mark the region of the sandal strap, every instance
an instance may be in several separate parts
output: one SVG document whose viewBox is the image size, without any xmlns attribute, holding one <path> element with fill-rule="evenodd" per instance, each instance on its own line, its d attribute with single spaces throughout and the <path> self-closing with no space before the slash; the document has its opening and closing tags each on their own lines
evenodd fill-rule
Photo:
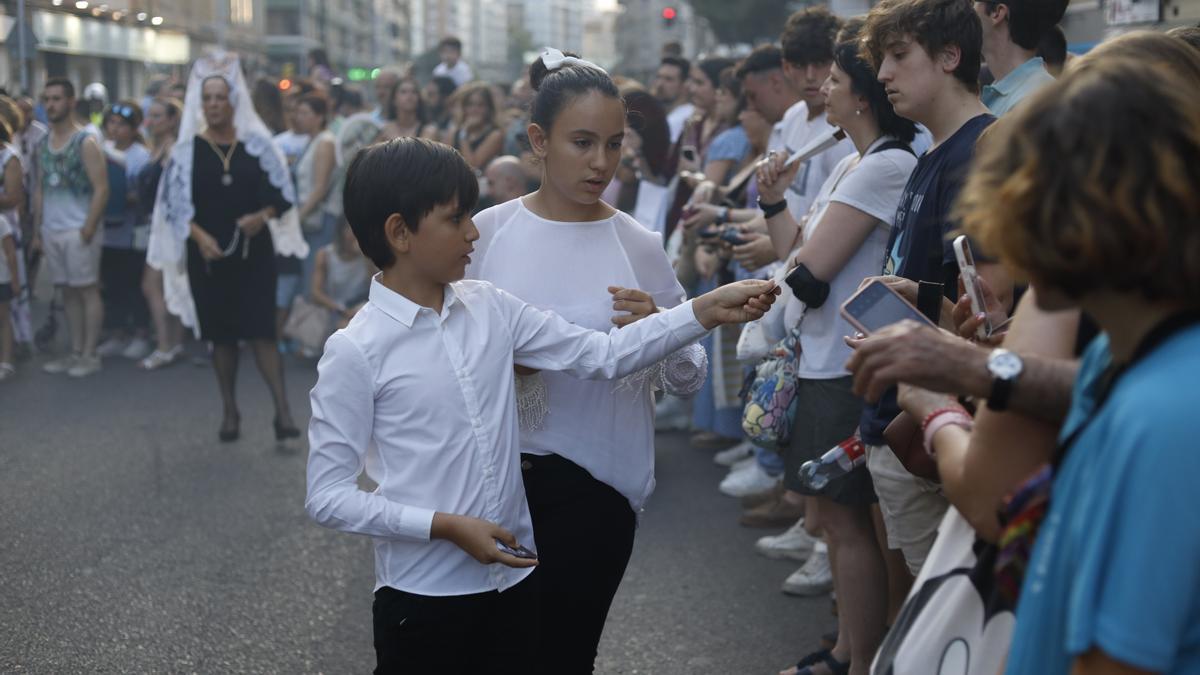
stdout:
<svg viewBox="0 0 1200 675">
<path fill-rule="evenodd" d="M 796 665 L 799 670 L 809 666 L 825 662 L 827 658 L 831 658 L 831 652 L 827 649 L 821 649 L 811 653 L 802 658 Z"/>
<path fill-rule="evenodd" d="M 850 661 L 842 662 L 835 659 L 831 652 L 823 659 L 823 663 L 828 666 L 833 675 L 848 675 L 851 665 Z"/>
</svg>

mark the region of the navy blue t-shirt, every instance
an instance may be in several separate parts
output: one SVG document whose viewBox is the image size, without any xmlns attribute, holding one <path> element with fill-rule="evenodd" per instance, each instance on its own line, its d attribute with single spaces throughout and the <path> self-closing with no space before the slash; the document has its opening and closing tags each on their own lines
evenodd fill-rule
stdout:
<svg viewBox="0 0 1200 675">
<path fill-rule="evenodd" d="M 969 120 L 939 146 L 920 157 L 902 195 L 883 264 L 883 274 L 892 274 L 912 280 L 944 283 L 947 298 L 956 300 L 958 269 L 949 234 L 959 226 L 949 217 L 972 160 L 978 136 L 997 118 L 989 114 L 982 114 Z M 900 412 L 894 387 L 887 391 L 878 403 L 866 405 L 860 424 L 863 442 L 870 445 L 883 445 L 883 430 Z"/>
</svg>

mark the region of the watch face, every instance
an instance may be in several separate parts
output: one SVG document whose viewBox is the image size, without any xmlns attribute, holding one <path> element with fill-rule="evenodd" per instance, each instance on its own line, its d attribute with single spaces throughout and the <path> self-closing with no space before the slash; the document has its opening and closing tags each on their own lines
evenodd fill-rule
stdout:
<svg viewBox="0 0 1200 675">
<path fill-rule="evenodd" d="M 994 353 L 989 357 L 988 368 L 994 376 L 1003 379 L 1012 379 L 1018 376 L 1022 372 L 1023 363 L 1019 357 L 1011 352 L 1001 350 Z"/>
</svg>

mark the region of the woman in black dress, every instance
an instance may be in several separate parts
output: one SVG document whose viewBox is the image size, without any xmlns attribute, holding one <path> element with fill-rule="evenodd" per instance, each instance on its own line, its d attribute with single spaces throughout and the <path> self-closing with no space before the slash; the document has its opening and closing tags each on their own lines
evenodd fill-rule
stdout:
<svg viewBox="0 0 1200 675">
<path fill-rule="evenodd" d="M 285 394 L 282 360 L 277 348 L 274 314 L 276 284 L 275 249 L 266 223 L 292 206 L 237 136 L 229 81 L 216 74 L 203 80 L 201 91 L 205 129 L 192 139 L 192 196 L 194 208 L 187 245 L 187 271 L 202 339 L 213 342 L 213 359 L 224 407 L 224 416 L 218 437 L 225 443 L 238 439 L 240 418 L 236 404 L 235 387 L 239 356 L 239 340 L 251 346 L 259 369 L 273 396 L 275 408 L 274 430 L 278 440 L 299 436 Z"/>
</svg>

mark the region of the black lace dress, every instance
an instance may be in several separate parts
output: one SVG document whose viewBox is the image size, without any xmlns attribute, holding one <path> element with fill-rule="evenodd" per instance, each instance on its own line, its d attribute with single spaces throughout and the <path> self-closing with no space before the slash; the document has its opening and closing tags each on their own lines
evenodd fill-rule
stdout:
<svg viewBox="0 0 1200 675">
<path fill-rule="evenodd" d="M 243 235 L 235 248 L 223 260 L 205 261 L 194 241 L 187 241 L 187 263 L 189 280 L 203 339 L 223 344 L 247 339 L 276 339 L 275 319 L 276 270 L 272 237 L 266 226 L 253 237 L 247 238 Z M 221 159 L 205 139 L 196 136 L 193 141 L 193 199 L 196 224 L 216 239 L 217 245 L 224 250 L 229 248 L 235 236 L 236 219 L 273 205 L 278 215 L 292 206 L 279 189 L 272 185 L 257 160 L 239 142 L 230 161 L 231 182 L 222 181 L 224 170 Z M 218 146 L 223 154 L 229 151 L 229 145 Z"/>
</svg>

